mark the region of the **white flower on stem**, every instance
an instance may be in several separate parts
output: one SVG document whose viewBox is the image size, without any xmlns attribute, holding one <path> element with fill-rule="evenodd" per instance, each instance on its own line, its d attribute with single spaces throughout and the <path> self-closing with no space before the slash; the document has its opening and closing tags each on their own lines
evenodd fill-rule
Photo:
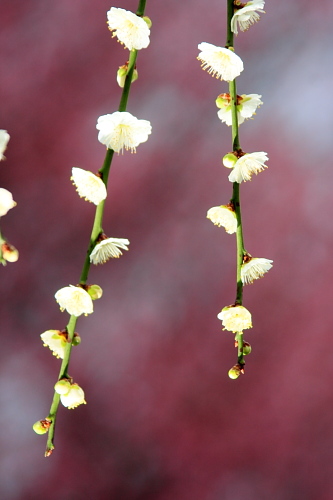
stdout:
<svg viewBox="0 0 333 500">
<path fill-rule="evenodd" d="M 122 254 L 121 249 L 127 251 L 130 243 L 128 239 L 118 238 L 106 238 L 97 243 L 90 255 L 90 262 L 96 265 L 105 263 L 111 258 L 119 258 Z"/>
<path fill-rule="evenodd" d="M 72 180 L 80 197 L 85 198 L 85 200 L 93 203 L 97 205 L 106 198 L 107 194 L 106 188 L 104 183 L 101 178 L 89 171 L 84 170 L 80 168 L 73 167 L 71 180 Z"/>
<path fill-rule="evenodd" d="M 237 97 L 237 111 L 238 125 L 242 124 L 246 119 L 251 118 L 255 114 L 256 110 L 262 103 L 260 99 L 262 95 L 254 94 L 250 94 L 246 95 L 244 94 Z M 224 93 L 225 94 L 220 94 L 216 100 L 216 104 L 220 109 L 217 114 L 221 121 L 225 123 L 230 127 L 232 123 L 231 101 L 230 94 Z"/>
<path fill-rule="evenodd" d="M 127 112 L 120 112 L 118 111 L 111 114 L 104 115 L 99 117 L 97 123 L 96 127 L 99 131 L 98 140 L 108 148 L 113 150 L 118 153 L 124 149 L 134 152 L 139 144 L 147 141 L 148 137 L 151 133 L 151 126 L 149 121 L 145 120 L 139 120 L 131 114 Z"/>
<path fill-rule="evenodd" d="M 88 315 L 93 312 L 93 303 L 91 298 L 89 294 L 82 288 L 77 286 L 70 285 L 67 287 L 65 287 L 57 291 L 55 295 L 55 298 L 59 305 L 61 310 L 67 310 L 68 314 L 73 315 L 78 317 L 82 314 Z"/>
<path fill-rule="evenodd" d="M 10 138 L 10 136 L 6 130 L 0 129 L 0 160 L 6 159 L 5 158 L 5 156 L 3 154 L 7 147 L 8 142 Z"/>
<path fill-rule="evenodd" d="M 262 171 L 267 167 L 265 163 L 268 159 L 266 152 L 255 152 L 251 153 L 245 154 L 238 159 L 233 168 L 228 178 L 230 182 L 235 182 L 239 183 L 244 182 L 251 180 L 252 175 L 257 174 Z"/>
<path fill-rule="evenodd" d="M 9 210 L 16 206 L 17 203 L 13 200 L 13 197 L 11 192 L 6 189 L 2 188 L 0 188 L 0 217 L 6 215 Z"/>
<path fill-rule="evenodd" d="M 201 67 L 214 77 L 229 82 L 235 79 L 243 70 L 243 63 L 240 57 L 235 54 L 232 50 L 216 46 L 206 42 L 203 42 L 198 45 L 198 49 L 201 51 L 197 58 L 201 63 Z"/>
<path fill-rule="evenodd" d="M 40 336 L 42 340 L 45 347 L 49 347 L 55 357 L 63 359 L 64 355 L 65 348 L 67 341 L 67 334 L 58 330 L 48 330 L 41 334 Z"/>
<path fill-rule="evenodd" d="M 218 319 L 222 320 L 222 324 L 224 327 L 224 329 L 235 333 L 241 332 L 245 329 L 252 328 L 252 321 L 251 314 L 244 306 L 239 305 L 237 306 L 230 306 L 223 308 L 221 312 L 217 315 Z"/>
<path fill-rule="evenodd" d="M 145 48 L 147 48 L 150 42 L 149 38 L 150 34 L 150 30 L 144 19 L 131 12 L 121 8 L 112 7 L 107 13 L 108 24 L 109 28 L 122 44 L 124 44 L 127 49 L 132 50 L 139 50 Z"/>
<path fill-rule="evenodd" d="M 273 261 L 268 259 L 262 258 L 254 258 L 247 256 L 246 258 L 246 262 L 243 263 L 241 267 L 241 280 L 244 285 L 253 283 L 253 281 L 262 277 L 272 268 Z"/>
<path fill-rule="evenodd" d="M 72 384 L 69 380 L 63 379 L 56 383 L 54 388 L 56 392 L 60 395 L 60 399 L 62 404 L 69 409 L 73 409 L 82 404 L 86 404 L 84 392 L 82 388 L 78 384 L 74 383 Z"/>
<path fill-rule="evenodd" d="M 246 31 L 249 27 L 261 19 L 257 11 L 262 13 L 266 12 L 263 10 L 265 2 L 264 0 L 253 0 L 239 5 L 240 8 L 237 8 L 237 1 L 235 6 L 237 10 L 235 12 L 231 20 L 231 29 L 237 36 L 238 32 L 238 24 L 241 31 Z"/>
<path fill-rule="evenodd" d="M 230 205 L 225 206 L 221 206 L 213 207 L 207 211 L 207 218 L 209 218 L 213 223 L 215 225 L 224 227 L 228 234 L 232 234 L 236 232 L 237 228 L 237 220 L 236 215 L 234 211 Z"/>
</svg>

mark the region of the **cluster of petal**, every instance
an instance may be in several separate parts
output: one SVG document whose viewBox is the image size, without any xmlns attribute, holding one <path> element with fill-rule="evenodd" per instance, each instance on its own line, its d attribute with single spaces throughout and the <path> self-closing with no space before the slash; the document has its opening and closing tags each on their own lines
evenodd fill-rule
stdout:
<svg viewBox="0 0 333 500">
<path fill-rule="evenodd" d="M 60 395 L 60 399 L 62 404 L 69 409 L 75 408 L 81 404 L 86 404 L 84 392 L 82 388 L 76 383 L 72 384 L 70 382 L 62 384 L 62 382 L 66 382 L 65 380 L 63 381 L 61 380 L 55 384 L 55 391 Z"/>
<path fill-rule="evenodd" d="M 129 50 L 139 50 L 148 47 L 149 43 L 150 30 L 144 19 L 131 12 L 121 8 L 112 7 L 107 13 L 108 24 L 109 28 L 113 32 L 113 36 L 117 36 L 118 40 Z"/>
<path fill-rule="evenodd" d="M 235 213 L 230 206 L 225 206 L 220 206 L 213 207 L 207 211 L 207 218 L 209 218 L 213 223 L 215 225 L 224 227 L 228 234 L 232 234 L 236 232 L 237 228 L 237 219 Z"/>
<path fill-rule="evenodd" d="M 235 182 L 239 183 L 244 182 L 251 180 L 252 175 L 257 174 L 262 171 L 267 167 L 265 163 L 268 159 L 266 152 L 255 152 L 251 153 L 245 154 L 238 159 L 233 168 L 228 178 L 230 182 Z"/>
<path fill-rule="evenodd" d="M 255 114 L 256 110 L 262 103 L 261 99 L 261 95 L 255 94 L 251 94 L 245 95 L 245 94 L 238 97 L 237 107 L 237 111 L 238 125 L 242 124 L 246 119 L 251 118 Z M 232 114 L 229 93 L 224 95 L 229 96 L 224 99 L 219 99 L 218 107 L 221 107 L 217 114 L 220 120 L 230 127 L 232 124 Z"/>
<path fill-rule="evenodd" d="M 206 42 L 203 42 L 198 45 L 198 49 L 201 51 L 197 58 L 201 62 L 202 69 L 206 70 L 214 77 L 229 82 L 235 79 L 243 70 L 243 63 L 240 57 L 235 54 L 232 50 L 216 46 Z"/>
<path fill-rule="evenodd" d="M 245 307 L 241 306 L 229 306 L 222 309 L 222 311 L 217 315 L 218 319 L 222 320 L 222 323 L 225 329 L 234 333 L 241 332 L 245 329 L 252 328 L 252 321 L 251 314 Z"/>
<path fill-rule="evenodd" d="M 58 330 L 48 330 L 41 334 L 40 336 L 42 340 L 45 347 L 49 347 L 55 357 L 63 359 L 64 357 L 65 348 L 67 341 L 66 335 Z"/>
<path fill-rule="evenodd" d="M 80 197 L 85 198 L 85 200 L 93 203 L 97 205 L 106 198 L 107 194 L 106 188 L 104 183 L 101 178 L 89 171 L 84 170 L 80 168 L 74 167 L 72 169 L 72 175 L 71 179 L 76 187 L 78 193 Z"/>
<path fill-rule="evenodd" d="M 13 199 L 12 193 L 6 189 L 2 188 L 0 188 L 0 217 L 6 215 L 9 210 L 16 206 L 16 202 Z"/>
<path fill-rule="evenodd" d="M 119 258 L 122 254 L 121 249 L 127 251 L 130 243 L 128 239 L 118 238 L 107 238 L 97 243 L 90 255 L 90 262 L 96 265 L 105 263 L 111 258 Z"/>
<path fill-rule="evenodd" d="M 55 295 L 55 298 L 59 305 L 62 311 L 65 310 L 71 315 L 77 316 L 77 317 L 83 314 L 87 315 L 93 312 L 93 304 L 92 300 L 90 296 L 83 288 L 71 285 L 67 286 L 57 291 Z"/>
<path fill-rule="evenodd" d="M 260 278 L 272 268 L 273 261 L 268 259 L 262 258 L 251 258 L 248 262 L 244 263 L 241 267 L 241 280 L 244 285 L 253 283 L 253 281 Z"/>
<path fill-rule="evenodd" d="M 6 130 L 0 129 L 0 160 L 6 159 L 5 158 L 5 156 L 3 154 L 7 147 L 8 142 L 10 138 L 10 136 Z"/>
<path fill-rule="evenodd" d="M 111 114 L 104 115 L 98 118 L 96 127 L 99 131 L 98 140 L 108 148 L 113 150 L 118 153 L 124 149 L 134 152 L 139 144 L 146 142 L 151 132 L 151 126 L 149 121 L 138 119 L 128 112 L 120 112 L 118 111 Z"/>
<path fill-rule="evenodd" d="M 246 31 L 250 26 L 259 21 L 260 17 L 256 11 L 263 13 L 266 12 L 263 10 L 265 2 L 264 0 L 254 0 L 248 2 L 241 8 L 236 10 L 231 20 L 231 29 L 237 36 L 238 32 L 238 24 L 241 31 Z"/>
</svg>

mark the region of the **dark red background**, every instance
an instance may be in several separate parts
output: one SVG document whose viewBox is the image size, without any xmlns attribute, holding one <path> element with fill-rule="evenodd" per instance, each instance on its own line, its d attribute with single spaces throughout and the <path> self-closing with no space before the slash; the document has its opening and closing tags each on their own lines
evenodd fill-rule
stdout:
<svg viewBox="0 0 333 500">
<path fill-rule="evenodd" d="M 332 109 L 330 96 L 332 77 L 332 2 L 268 2 L 261 22 L 236 38 L 236 52 L 243 58 L 245 69 L 238 80 L 238 93 L 260 93 L 264 102 L 255 119 L 240 126 L 241 143 L 245 152 L 267 151 L 269 168 L 241 188 L 246 249 L 254 256 L 274 259 L 274 267 L 264 279 L 245 288 L 244 305 L 252 312 L 254 327 L 246 336 L 253 346 L 244 377 L 232 382 L 226 373 L 236 360 L 232 334 L 223 331 L 215 315 L 235 298 L 235 240 L 206 219 L 207 208 L 228 202 L 232 188 L 220 158 L 231 149 L 230 129 L 218 121 L 214 99 L 228 87 L 202 71 L 196 58 L 200 41 L 223 46 L 225 39 L 225 1 L 147 0 L 146 12 L 153 20 L 150 47 L 138 54 L 139 81 L 133 85 L 127 111 L 152 123 L 153 133 L 134 155 L 115 156 L 111 171 L 104 229 L 109 236 L 130 239 L 130 250 L 122 258 L 91 269 L 90 280 L 102 286 L 105 296 L 95 303 L 94 314 L 77 322 L 83 343 L 73 351 L 70 373 L 85 390 L 88 404 L 71 411 L 60 407 L 53 457 L 44 459 L 45 436 L 34 435 L 31 423 L 47 415 L 60 363 L 42 345 L 39 334 L 48 329 L 62 329 L 67 321 L 67 313 L 61 313 L 53 297 L 57 289 L 79 280 L 95 208 L 78 197 L 69 179 L 73 165 L 97 172 L 104 159 L 105 149 L 97 140 L 96 123 L 98 116 L 117 110 L 120 92 L 115 80 L 116 69 L 127 60 L 127 52 L 112 37 L 106 26 L 106 11 L 112 6 L 104 0 L 2 0 L 0 26 L 0 126 L 11 134 L 5 162 L 0 163 L 0 185 L 12 191 L 18 206 L 0 221 L 4 234 L 20 251 L 20 261 L 1 269 L 0 460 L 0 497 L 9 500 L 66 500 L 97 499 L 134 500 L 331 500 L 333 496 L 332 462 L 333 432 L 333 403 L 331 355 L 332 310 L 332 184 L 331 163 Z M 115 5 L 135 12 L 138 3 L 128 0 Z"/>
</svg>

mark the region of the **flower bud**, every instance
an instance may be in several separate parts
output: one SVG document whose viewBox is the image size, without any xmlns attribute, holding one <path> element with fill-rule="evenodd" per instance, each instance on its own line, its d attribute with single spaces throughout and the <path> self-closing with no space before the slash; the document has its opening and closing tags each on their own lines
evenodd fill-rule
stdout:
<svg viewBox="0 0 333 500">
<path fill-rule="evenodd" d="M 87 291 L 90 296 L 92 300 L 96 300 L 101 298 L 103 293 L 103 292 L 102 288 L 98 285 L 90 285 L 87 287 Z"/>
<path fill-rule="evenodd" d="M 118 68 L 117 75 L 117 81 L 118 85 L 122 88 L 124 87 L 128 68 L 128 64 L 126 64 Z M 138 72 L 136 68 L 134 68 L 131 81 L 132 83 L 138 79 Z"/>
<path fill-rule="evenodd" d="M 243 355 L 247 355 L 251 353 L 252 349 L 250 344 L 249 343 L 244 341 L 243 344 Z"/>
<path fill-rule="evenodd" d="M 151 19 L 147 16 L 143 16 L 142 18 L 146 23 L 149 29 L 152 27 L 152 23 Z"/>
<path fill-rule="evenodd" d="M 237 379 L 241 373 L 245 373 L 243 371 L 243 369 L 239 364 L 235 364 L 229 371 L 228 374 L 229 378 L 233 379 Z"/>
<path fill-rule="evenodd" d="M 33 429 L 36 433 L 41 435 L 47 433 L 49 428 L 51 424 L 51 420 L 47 419 L 36 421 L 33 425 Z"/>
<path fill-rule="evenodd" d="M 81 339 L 80 335 L 76 332 L 75 332 L 73 337 L 72 344 L 74 346 L 79 345 L 81 343 Z"/>
<path fill-rule="evenodd" d="M 2 258 L 9 262 L 15 262 L 17 261 L 19 257 L 19 253 L 17 249 L 12 245 L 7 242 L 4 242 L 1 247 Z"/>
<path fill-rule="evenodd" d="M 223 165 L 227 168 L 234 168 L 235 165 L 237 161 L 237 157 L 232 153 L 229 153 L 225 155 L 222 160 Z"/>
<path fill-rule="evenodd" d="M 216 102 L 216 106 L 221 109 L 226 107 L 230 105 L 231 98 L 229 93 L 221 93 L 217 98 L 215 102 Z"/>
<path fill-rule="evenodd" d="M 68 393 L 71 387 L 71 385 L 70 380 L 66 379 L 61 379 L 55 384 L 54 388 L 57 393 L 61 395 L 66 394 Z"/>
</svg>

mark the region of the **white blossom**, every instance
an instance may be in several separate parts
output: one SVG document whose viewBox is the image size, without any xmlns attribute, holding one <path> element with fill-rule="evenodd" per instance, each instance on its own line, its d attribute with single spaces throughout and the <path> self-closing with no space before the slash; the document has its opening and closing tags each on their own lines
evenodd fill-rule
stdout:
<svg viewBox="0 0 333 500">
<path fill-rule="evenodd" d="M 238 305 L 240 306 L 230 306 L 223 308 L 221 312 L 217 315 L 218 319 L 222 320 L 222 324 L 226 330 L 236 333 L 241 332 L 245 329 L 252 328 L 252 321 L 251 314 L 245 307 Z"/>
<path fill-rule="evenodd" d="M 98 140 L 108 148 L 113 150 L 118 153 L 124 149 L 134 152 L 139 144 L 147 141 L 148 137 L 151 133 L 151 126 L 149 121 L 145 120 L 139 120 L 131 114 L 127 112 L 120 112 L 118 111 L 111 114 L 104 115 L 99 117 L 97 123 L 96 127 L 99 131 Z"/>
<path fill-rule="evenodd" d="M 198 49 L 201 51 L 197 58 L 201 63 L 202 69 L 207 70 L 212 76 L 222 80 L 229 81 L 227 82 L 234 80 L 243 70 L 243 63 L 240 57 L 235 54 L 232 50 L 216 46 L 206 42 L 203 42 L 198 45 Z"/>
<path fill-rule="evenodd" d="M 245 154 L 238 159 L 228 178 L 230 182 L 235 182 L 239 183 L 244 182 L 251 180 L 252 175 L 257 174 L 262 171 L 267 167 L 265 163 L 268 159 L 266 152 L 255 152 L 251 153 Z"/>
<path fill-rule="evenodd" d="M 43 346 L 49 347 L 55 357 L 63 359 L 64 357 L 64 352 L 67 341 L 66 335 L 58 330 L 48 330 L 41 334 L 40 336 L 43 342 Z"/>
<path fill-rule="evenodd" d="M 6 159 L 5 158 L 5 156 L 3 154 L 7 147 L 8 142 L 10 138 L 10 136 L 6 130 L 0 129 L 0 160 Z"/>
<path fill-rule="evenodd" d="M 250 94 L 246 95 L 244 94 L 237 97 L 237 113 L 238 125 L 242 124 L 246 119 L 251 118 L 255 114 L 256 110 L 262 103 L 260 99 L 262 95 L 254 94 Z M 230 94 L 222 94 L 217 98 L 216 103 L 220 109 L 217 113 L 220 120 L 230 127 L 232 124 L 232 118 L 231 103 Z"/>
<path fill-rule="evenodd" d="M 75 186 L 80 197 L 82 197 L 86 200 L 93 203 L 97 205 L 106 198 L 107 194 L 106 188 L 104 183 L 101 178 L 89 171 L 84 170 L 80 168 L 74 167 L 72 169 L 72 176 L 71 178 Z"/>
<path fill-rule="evenodd" d="M 272 268 L 273 261 L 268 259 L 262 258 L 251 258 L 250 256 L 250 260 L 241 265 L 241 280 L 244 285 L 248 284 L 253 283 L 253 281 L 260 278 Z"/>
<path fill-rule="evenodd" d="M 69 380 L 64 379 L 57 382 L 54 387 L 56 392 L 60 395 L 60 399 L 62 404 L 69 409 L 75 408 L 81 404 L 86 404 L 84 391 L 78 384 L 74 383 L 70 383 Z"/>
<path fill-rule="evenodd" d="M 236 215 L 233 209 L 229 206 L 225 206 L 221 205 L 223 206 L 218 206 L 210 208 L 207 213 L 207 218 L 209 218 L 213 223 L 215 225 L 224 227 L 228 234 L 232 234 L 236 232 L 237 228 L 237 220 Z"/>
<path fill-rule="evenodd" d="M 55 298 L 59 305 L 62 311 L 66 309 L 70 315 L 79 316 L 83 314 L 87 315 L 93 312 L 93 303 L 91 298 L 89 294 L 82 288 L 77 286 L 70 285 L 57 291 L 55 295 Z"/>
<path fill-rule="evenodd" d="M 262 13 L 266 12 L 263 10 L 265 2 L 264 0 L 255 0 L 247 2 L 242 8 L 236 10 L 231 20 L 231 29 L 237 36 L 238 32 L 238 24 L 241 31 L 246 31 L 249 27 L 261 19 L 257 11 Z"/>
<path fill-rule="evenodd" d="M 105 263 L 111 258 L 119 258 L 122 254 L 120 249 L 127 250 L 130 243 L 128 239 L 118 238 L 106 238 L 99 242 L 94 248 L 90 255 L 90 262 L 96 265 Z"/>
<path fill-rule="evenodd" d="M 13 199 L 12 193 L 6 189 L 2 188 L 0 188 L 0 217 L 6 215 L 9 210 L 16 206 L 16 202 Z"/>
<path fill-rule="evenodd" d="M 114 32 L 112 36 L 117 36 L 118 40 L 130 50 L 139 50 L 148 47 L 149 43 L 150 30 L 144 19 L 131 12 L 121 8 L 112 7 L 107 13 L 108 25 L 110 30 Z"/>
</svg>

